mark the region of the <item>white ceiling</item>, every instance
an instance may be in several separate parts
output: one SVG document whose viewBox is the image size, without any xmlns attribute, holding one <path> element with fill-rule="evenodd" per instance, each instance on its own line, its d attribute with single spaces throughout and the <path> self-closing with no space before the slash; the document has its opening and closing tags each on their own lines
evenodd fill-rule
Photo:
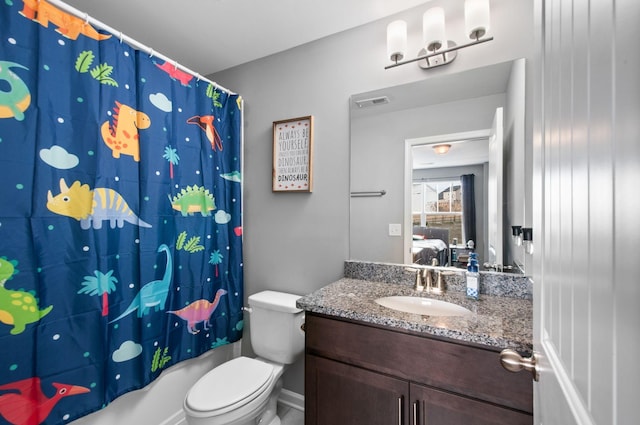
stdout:
<svg viewBox="0 0 640 425">
<path fill-rule="evenodd" d="M 206 75 L 301 45 L 323 37 L 368 23 L 425 3 L 431 0 L 62 0 L 67 4 L 165 56 L 202 75 Z"/>
</svg>

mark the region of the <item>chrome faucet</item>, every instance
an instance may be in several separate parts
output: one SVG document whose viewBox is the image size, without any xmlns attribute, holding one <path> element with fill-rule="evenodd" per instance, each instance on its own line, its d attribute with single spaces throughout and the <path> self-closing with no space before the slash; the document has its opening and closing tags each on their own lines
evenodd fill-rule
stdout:
<svg viewBox="0 0 640 425">
<path fill-rule="evenodd" d="M 423 277 L 424 269 L 420 268 L 406 267 L 408 268 L 404 269 L 415 274 L 415 281 L 414 288 L 417 292 L 421 292 L 425 289 L 424 284 Z"/>
<path fill-rule="evenodd" d="M 503 272 L 505 267 L 505 266 L 502 265 L 497 263 L 491 263 L 485 262 L 483 265 L 486 269 L 493 270 L 497 272 Z"/>
<path fill-rule="evenodd" d="M 436 272 L 437 274 L 437 279 L 436 284 L 431 287 L 433 293 L 440 294 L 444 292 L 443 272 Z"/>
<path fill-rule="evenodd" d="M 443 275 L 450 274 L 427 267 L 419 268 L 407 267 L 406 270 L 415 273 L 415 281 L 414 290 L 420 293 L 424 291 L 428 293 L 440 294 L 445 291 L 445 285 L 443 279 Z"/>
<path fill-rule="evenodd" d="M 423 281 L 427 292 L 431 292 L 430 291 L 433 285 L 433 277 L 431 269 L 427 268 L 423 269 Z"/>
<path fill-rule="evenodd" d="M 415 290 L 418 292 L 421 292 L 425 290 L 424 271 L 425 273 L 426 269 L 418 269 L 416 272 Z"/>
</svg>

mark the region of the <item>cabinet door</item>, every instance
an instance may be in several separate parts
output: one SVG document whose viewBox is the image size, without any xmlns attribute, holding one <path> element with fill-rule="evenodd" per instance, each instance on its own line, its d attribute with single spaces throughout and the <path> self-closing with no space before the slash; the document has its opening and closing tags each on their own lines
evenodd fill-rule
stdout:
<svg viewBox="0 0 640 425">
<path fill-rule="evenodd" d="M 405 381 L 334 361 L 307 354 L 305 361 L 305 425 L 406 425 L 408 418 L 408 396 L 409 384 Z"/>
<path fill-rule="evenodd" d="M 532 415 L 450 393 L 419 385 L 411 384 L 410 389 L 411 425 L 533 425 Z"/>
</svg>

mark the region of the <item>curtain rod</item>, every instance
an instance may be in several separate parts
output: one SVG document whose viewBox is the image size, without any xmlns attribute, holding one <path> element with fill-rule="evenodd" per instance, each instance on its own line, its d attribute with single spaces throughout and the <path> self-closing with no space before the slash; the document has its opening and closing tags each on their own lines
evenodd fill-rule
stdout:
<svg viewBox="0 0 640 425">
<path fill-rule="evenodd" d="M 217 88 L 226 92 L 231 95 L 238 94 L 218 84 L 182 65 L 162 54 L 130 37 L 127 36 L 111 27 L 81 11 L 67 4 L 60 0 L 46 0 L 50 3 L 61 9 L 82 19 L 87 23 L 97 27 L 110 33 L 121 41 L 126 43 L 135 49 L 146 52 L 151 56 L 155 56 L 162 60 L 173 64 L 175 68 L 190 74 L 198 79 L 211 84 Z"/>
</svg>

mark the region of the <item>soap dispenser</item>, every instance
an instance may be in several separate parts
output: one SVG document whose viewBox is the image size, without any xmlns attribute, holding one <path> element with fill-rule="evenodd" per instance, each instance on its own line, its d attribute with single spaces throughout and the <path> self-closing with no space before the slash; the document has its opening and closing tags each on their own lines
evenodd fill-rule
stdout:
<svg viewBox="0 0 640 425">
<path fill-rule="evenodd" d="M 469 261 L 466 274 L 466 292 L 468 297 L 475 299 L 479 299 L 479 269 L 477 257 L 477 253 L 471 252 L 469 256 Z"/>
</svg>

